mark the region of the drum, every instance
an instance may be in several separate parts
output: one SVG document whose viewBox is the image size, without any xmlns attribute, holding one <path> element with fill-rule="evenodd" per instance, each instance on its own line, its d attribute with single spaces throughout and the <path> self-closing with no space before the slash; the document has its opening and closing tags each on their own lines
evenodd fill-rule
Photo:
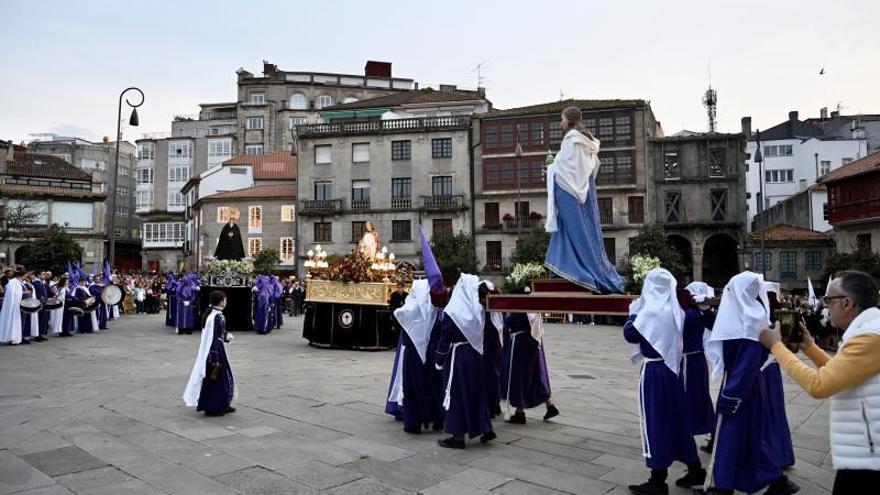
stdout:
<svg viewBox="0 0 880 495">
<path fill-rule="evenodd" d="M 43 309 L 48 310 L 52 310 L 60 308 L 65 304 L 62 300 L 55 297 L 49 297 L 43 305 Z"/>
<path fill-rule="evenodd" d="M 25 313 L 32 314 L 37 312 L 42 308 L 42 303 L 37 299 L 23 299 L 20 305 L 21 311 Z"/>
<path fill-rule="evenodd" d="M 85 311 L 81 308 L 77 306 L 70 306 L 67 308 L 67 312 L 77 317 L 85 315 Z"/>
<path fill-rule="evenodd" d="M 89 297 L 83 301 L 83 308 L 82 308 L 84 312 L 92 312 L 97 309 L 98 303 L 97 298 L 93 297 Z"/>
<path fill-rule="evenodd" d="M 103 303 L 110 307 L 120 304 L 123 300 L 124 292 L 119 285 L 111 284 L 106 286 L 101 290 L 100 297 Z"/>
</svg>

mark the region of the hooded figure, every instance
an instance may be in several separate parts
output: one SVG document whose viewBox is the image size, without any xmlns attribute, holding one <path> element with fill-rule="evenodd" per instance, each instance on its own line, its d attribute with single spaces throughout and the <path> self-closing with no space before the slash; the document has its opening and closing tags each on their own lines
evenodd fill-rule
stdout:
<svg viewBox="0 0 880 495">
<path fill-rule="evenodd" d="M 273 284 L 273 290 L 274 318 L 273 320 L 275 329 L 280 329 L 283 324 L 283 318 L 284 308 L 282 302 L 282 297 L 284 293 L 284 288 L 276 276 L 271 277 Z"/>
<path fill-rule="evenodd" d="M 226 332 L 223 310 L 226 298 L 221 291 L 213 291 L 210 297 L 211 307 L 203 318 L 204 323 L 196 359 L 183 395 L 184 403 L 190 407 L 196 406 L 198 411 L 204 411 L 206 415 L 221 415 L 236 411 L 232 406 L 235 398 L 235 387 L 234 380 L 225 349 L 225 344 L 231 340 L 231 335 Z"/>
<path fill-rule="evenodd" d="M 496 438 L 492 425 L 481 373 L 482 363 L 485 310 L 479 301 L 478 291 L 479 279 L 474 275 L 462 274 L 455 286 L 441 317 L 440 338 L 436 353 L 436 367 L 443 370 L 444 396 L 442 404 L 446 412 L 444 422 L 446 432 L 452 436 L 438 441 L 440 447 L 463 449 L 465 445 L 464 435 L 473 438 L 480 435 L 482 443 Z"/>
<path fill-rule="evenodd" d="M 230 218 L 227 224 L 225 224 L 220 234 L 214 256 L 219 260 L 242 260 L 245 256 L 240 229 L 233 218 Z"/>
<path fill-rule="evenodd" d="M 104 285 L 100 282 L 100 278 L 97 274 L 93 274 L 91 278 L 92 281 L 88 288 L 90 294 L 98 300 L 98 306 L 94 312 L 97 323 L 97 328 L 101 330 L 106 330 L 107 326 L 109 313 L 106 305 L 101 298 L 101 293 L 104 287 Z"/>
<path fill-rule="evenodd" d="M 268 276 L 263 275 L 259 275 L 252 290 L 254 298 L 253 328 L 259 334 L 266 334 L 272 331 L 272 306 L 271 302 L 274 292 L 274 285 Z"/>
<path fill-rule="evenodd" d="M 711 332 L 714 325 L 715 317 L 715 312 L 706 303 L 707 299 L 715 298 L 715 292 L 713 288 L 704 282 L 697 281 L 689 284 L 685 287 L 699 307 L 702 319 L 703 325 L 707 332 Z M 704 339 L 707 343 L 710 335 L 704 335 Z"/>
<path fill-rule="evenodd" d="M 483 349 L 483 374 L 488 404 L 490 409 L 490 415 L 494 417 L 501 414 L 500 400 L 501 392 L 500 375 L 501 377 L 500 363 L 502 359 L 503 325 L 503 314 L 499 312 L 487 313 L 485 319 Z M 481 302 L 485 302 L 485 298 L 490 294 L 498 292 L 491 281 L 484 280 L 479 289 Z"/>
<path fill-rule="evenodd" d="M 176 298 L 177 282 L 173 274 L 169 273 L 166 280 L 165 288 L 167 309 L 166 310 L 166 326 L 176 327 L 177 323 L 177 303 Z"/>
<path fill-rule="evenodd" d="M 680 305 L 685 314 L 683 333 L 683 354 L 681 365 L 680 377 L 686 397 L 692 435 L 706 435 L 714 433 L 716 418 L 710 392 L 709 370 L 704 350 L 704 340 L 712 336 L 704 325 L 704 319 L 695 299 L 688 290 L 681 289 L 677 291 Z"/>
<path fill-rule="evenodd" d="M 432 422 L 435 429 L 439 429 L 443 423 L 440 414 L 440 399 L 437 395 L 432 380 L 434 376 L 434 356 L 429 353 L 429 345 L 439 310 L 431 304 L 428 281 L 423 279 L 414 281 L 409 296 L 404 300 L 404 305 L 394 311 L 394 316 L 402 330 L 395 360 L 386 408 L 386 412 L 404 420 L 404 431 L 411 433 L 420 433 L 422 428 L 427 428 Z"/>
<path fill-rule="evenodd" d="M 762 389 L 765 399 L 765 429 L 765 441 L 770 445 L 774 462 L 784 468 L 794 465 L 795 457 L 790 429 L 785 408 L 785 399 L 780 365 L 771 353 L 761 367 Z M 767 304 L 766 308 L 770 322 L 775 324 L 776 318 L 774 310 L 781 308 L 778 297 L 780 293 L 780 283 L 764 282 L 764 289 L 767 293 Z"/>
<path fill-rule="evenodd" d="M 666 482 L 668 467 L 677 460 L 688 466 L 687 474 L 675 482 L 678 487 L 690 487 L 703 484 L 706 474 L 701 466 L 688 417 L 688 408 L 683 386 L 678 377 L 682 355 L 685 314 L 681 308 L 676 293 L 676 280 L 670 272 L 662 268 L 656 268 L 647 273 L 640 297 L 632 303 L 629 309 L 630 316 L 623 330 L 625 340 L 635 345 L 632 360 L 640 365 L 639 392 L 639 412 L 643 455 L 651 472 L 649 481 L 641 485 L 630 486 L 631 493 L 640 494 L 668 493 Z"/>
<path fill-rule="evenodd" d="M 200 288 L 200 284 L 196 274 L 191 273 L 183 276 L 177 284 L 176 291 L 176 301 L 177 305 L 176 320 L 176 326 L 178 334 L 192 334 L 193 329 L 198 326 L 198 295 Z"/>
<path fill-rule="evenodd" d="M 77 317 L 77 331 L 80 333 L 91 333 L 98 331 L 97 318 L 94 310 Z M 80 272 L 78 279 L 78 286 L 74 288 L 73 293 L 75 299 L 82 302 L 92 297 L 88 289 L 87 284 L 88 278 L 86 274 Z"/>
<path fill-rule="evenodd" d="M 707 483 L 721 493 L 731 493 L 735 490 L 750 493 L 758 491 L 769 485 L 768 495 L 794 493 L 791 483 L 783 474 L 772 453 L 770 445 L 765 442 L 765 399 L 760 371 L 769 354 L 758 338 L 761 328 L 769 327 L 767 294 L 762 275 L 750 272 L 744 272 L 733 277 L 725 287 L 712 334 L 705 351 L 713 365 L 712 380 L 724 377 L 716 404 L 718 419 L 713 476 Z"/>
<path fill-rule="evenodd" d="M 5 287 L 2 309 L 0 309 L 0 343 L 16 345 L 22 342 L 22 313 L 20 309 L 21 301 L 23 296 L 24 286 L 19 275 L 18 277 L 10 278 Z"/>
<path fill-rule="evenodd" d="M 622 293 L 625 282 L 606 255 L 602 233 L 595 188 L 595 178 L 600 164 L 598 158 L 600 142 L 591 135 L 582 132 L 581 111 L 575 107 L 569 107 L 562 113 L 563 128 L 567 130 L 553 164 L 549 166 L 547 174 L 547 218 L 544 229 L 552 234 L 545 258 L 545 264 L 551 271 L 575 284 L 597 293 Z"/>
</svg>

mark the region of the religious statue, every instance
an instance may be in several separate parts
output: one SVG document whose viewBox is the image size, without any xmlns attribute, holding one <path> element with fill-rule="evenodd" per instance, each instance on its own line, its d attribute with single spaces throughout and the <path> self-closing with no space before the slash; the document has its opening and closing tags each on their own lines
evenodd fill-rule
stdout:
<svg viewBox="0 0 880 495">
<path fill-rule="evenodd" d="M 235 221 L 240 215 L 237 208 L 232 208 L 228 222 L 222 229 L 215 252 L 215 258 L 219 260 L 242 260 L 245 256 L 241 233 L 239 228 Z"/>
<path fill-rule="evenodd" d="M 375 229 L 375 224 L 371 221 L 367 221 L 365 225 L 365 230 L 363 235 L 358 244 L 358 252 L 371 261 L 374 261 L 378 252 L 380 240 L 378 232 Z"/>
</svg>

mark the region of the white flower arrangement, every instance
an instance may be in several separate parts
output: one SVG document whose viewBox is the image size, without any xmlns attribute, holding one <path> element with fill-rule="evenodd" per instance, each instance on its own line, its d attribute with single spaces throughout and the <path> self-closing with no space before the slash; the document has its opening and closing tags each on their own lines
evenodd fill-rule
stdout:
<svg viewBox="0 0 880 495">
<path fill-rule="evenodd" d="M 234 260 L 218 260 L 214 259 L 208 263 L 203 270 L 205 274 L 220 274 L 230 272 L 243 275 L 252 275 L 254 271 L 252 262 L 247 259 L 238 261 Z"/>
<path fill-rule="evenodd" d="M 532 280 L 538 279 L 546 277 L 546 268 L 541 264 L 536 262 L 524 263 L 526 264 L 519 263 L 515 265 L 510 275 L 505 278 L 505 290 L 509 292 L 514 292 L 519 291 L 528 286 Z"/>
<path fill-rule="evenodd" d="M 632 268 L 632 279 L 637 285 L 641 286 L 648 273 L 653 269 L 661 267 L 661 263 L 659 258 L 642 255 L 635 255 L 631 257 L 630 263 Z"/>
</svg>

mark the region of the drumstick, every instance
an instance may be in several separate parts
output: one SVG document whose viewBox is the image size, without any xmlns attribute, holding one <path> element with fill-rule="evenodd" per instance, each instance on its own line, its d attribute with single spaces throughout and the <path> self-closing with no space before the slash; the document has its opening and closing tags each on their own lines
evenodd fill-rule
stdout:
<svg viewBox="0 0 880 495">
<path fill-rule="evenodd" d="M 722 423 L 723 415 L 716 412 L 717 416 L 715 430 L 713 438 L 713 446 L 705 480 L 702 487 L 698 489 L 694 489 L 694 494 L 705 494 L 709 488 L 711 488 L 713 481 L 715 462 L 716 454 L 718 450 L 720 429 Z M 721 388 L 723 390 L 726 380 L 726 372 L 724 372 Z"/>
</svg>

